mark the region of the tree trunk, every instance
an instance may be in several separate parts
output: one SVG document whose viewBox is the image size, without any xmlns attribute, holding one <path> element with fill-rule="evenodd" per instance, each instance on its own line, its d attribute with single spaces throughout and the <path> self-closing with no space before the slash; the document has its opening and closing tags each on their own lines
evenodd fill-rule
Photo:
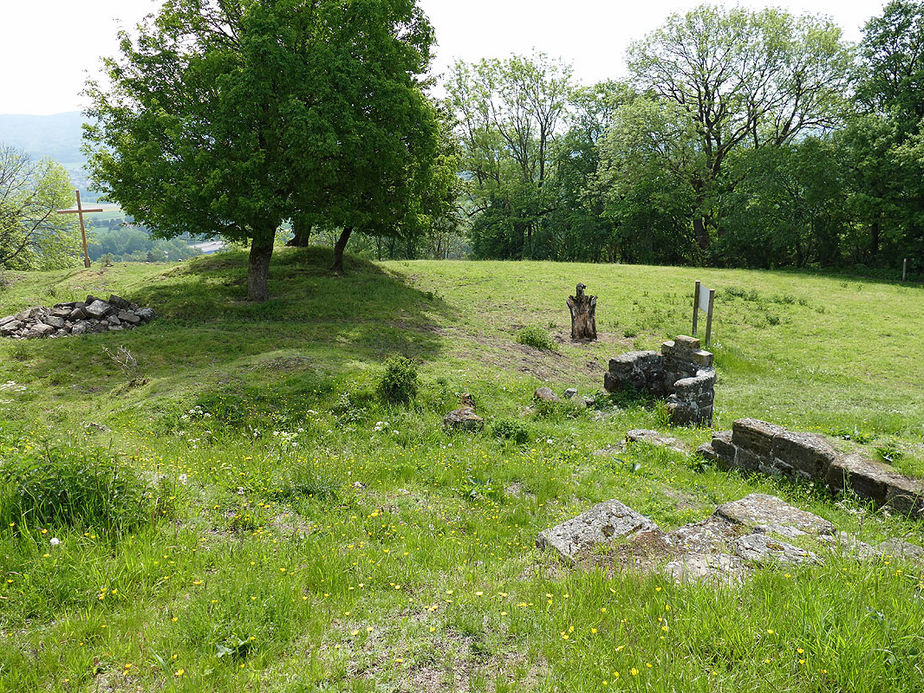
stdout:
<svg viewBox="0 0 924 693">
<path fill-rule="evenodd" d="M 710 241 L 708 232 L 706 228 L 705 219 L 698 215 L 693 219 L 694 231 L 694 238 L 699 248 L 704 251 L 708 249 L 710 245 Z"/>
<path fill-rule="evenodd" d="M 274 232 L 268 234 L 254 237 L 251 242 L 247 281 L 248 299 L 257 302 L 263 302 L 269 297 L 267 288 L 269 267 L 273 249 Z"/>
<path fill-rule="evenodd" d="M 344 251 L 353 229 L 352 227 L 344 227 L 334 247 L 333 260 L 331 271 L 338 274 L 342 274 L 344 270 L 343 267 L 343 259 Z"/>
<path fill-rule="evenodd" d="M 312 229 L 312 224 L 306 222 L 299 216 L 293 217 L 293 227 L 294 237 L 285 244 L 290 247 L 308 247 L 309 241 Z"/>
<path fill-rule="evenodd" d="M 595 313 L 597 297 L 584 294 L 585 284 L 579 283 L 576 288 L 576 295 L 568 297 L 567 304 L 571 313 L 572 326 L 571 335 L 572 340 L 583 340 L 592 341 L 597 339 L 595 319 Z"/>
</svg>

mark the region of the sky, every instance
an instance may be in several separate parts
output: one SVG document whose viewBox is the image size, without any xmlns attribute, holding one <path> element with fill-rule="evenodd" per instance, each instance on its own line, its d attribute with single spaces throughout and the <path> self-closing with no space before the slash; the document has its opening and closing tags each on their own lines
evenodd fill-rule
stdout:
<svg viewBox="0 0 924 693">
<path fill-rule="evenodd" d="M 576 79 L 585 83 L 623 76 L 625 51 L 630 42 L 658 27 L 670 13 L 683 12 L 702 3 L 698 0 L 446 0 L 418 0 L 434 25 L 438 44 L 433 69 L 439 75 L 457 58 L 469 61 L 537 50 L 573 63 Z M 85 105 L 79 94 L 88 75 L 98 76 L 101 56 L 115 55 L 117 28 L 134 26 L 144 15 L 159 7 L 159 0 L 0 0 L 0 114 L 47 114 L 79 110 Z M 856 41 L 866 20 L 882 11 L 884 0 L 740 0 L 739 5 L 758 8 L 771 4 L 798 14 L 806 12 L 829 15 L 843 28 L 846 39 Z"/>
</svg>

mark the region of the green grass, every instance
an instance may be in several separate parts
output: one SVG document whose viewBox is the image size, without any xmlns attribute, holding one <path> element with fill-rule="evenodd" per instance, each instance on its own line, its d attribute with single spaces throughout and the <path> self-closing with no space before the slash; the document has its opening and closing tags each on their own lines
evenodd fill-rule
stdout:
<svg viewBox="0 0 924 693">
<path fill-rule="evenodd" d="M 560 407 L 524 414 L 540 383 L 593 396 L 600 388 L 607 357 L 689 331 L 693 280 L 717 289 L 714 346 L 718 372 L 716 428 L 747 415 L 836 436 L 842 447 L 883 448 L 906 473 L 924 476 L 924 296 L 920 287 L 796 273 L 539 263 L 424 262 L 360 263 L 343 278 L 328 275 L 324 251 L 281 250 L 273 260 L 270 300 L 258 306 L 244 302 L 246 256 L 238 251 L 176 265 L 118 264 L 110 268 L 12 275 L 0 298 L 0 312 L 113 292 L 157 310 L 158 319 L 138 330 L 68 339 L 0 343 L 0 463 L 5 467 L 67 445 L 125 466 L 149 489 L 163 489 L 165 508 L 127 530 L 91 520 L 0 527 L 0 690 L 548 691 L 919 691 L 924 671 L 924 605 L 921 568 L 899 562 L 832 559 L 824 567 L 768 568 L 737 588 L 674 584 L 658 576 L 568 570 L 533 547 L 537 532 L 608 498 L 618 498 L 668 529 L 709 516 L 716 504 L 758 491 L 780 496 L 871 542 L 898 535 L 924 545 L 924 528 L 802 484 L 722 473 L 672 452 L 636 444 L 617 460 L 592 453 L 621 439 L 629 427 L 661 428 L 657 406 L 628 399 L 599 413 Z M 565 298 L 579 280 L 598 296 L 598 343 L 572 345 Z M 385 404 L 378 393 L 385 358 L 396 353 L 414 360 L 420 378 L 410 406 Z M 447 436 L 440 420 L 469 391 L 488 425 L 481 434 Z M 555 350 L 520 344 L 517 333 L 529 324 L 547 327 Z M 137 372 L 124 373 L 108 354 L 123 346 L 137 359 Z M 673 430 L 691 446 L 709 439 L 711 430 Z"/>
</svg>

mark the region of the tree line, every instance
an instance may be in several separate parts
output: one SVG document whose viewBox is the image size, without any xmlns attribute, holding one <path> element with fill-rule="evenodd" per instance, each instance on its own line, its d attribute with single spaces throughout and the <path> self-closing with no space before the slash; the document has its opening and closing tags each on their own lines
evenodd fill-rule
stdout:
<svg viewBox="0 0 924 693">
<path fill-rule="evenodd" d="M 811 265 L 897 267 L 905 256 L 920 265 L 924 260 L 924 4 L 916 0 L 894 0 L 866 24 L 859 46 L 844 42 L 839 27 L 826 18 L 769 9 L 756 11 L 705 6 L 669 18 L 660 28 L 628 47 L 628 79 L 587 86 L 575 85 L 569 65 L 541 54 L 455 65 L 446 84 L 447 102 L 454 116 L 464 188 L 462 206 L 474 257 L 775 267 Z"/>
<path fill-rule="evenodd" d="M 104 61 L 106 80 L 89 82 L 85 147 L 93 184 L 157 237 L 214 236 L 249 244 L 248 297 L 266 300 L 273 245 L 281 228 L 291 229 L 291 246 L 326 238 L 333 246 L 333 271 L 341 272 L 348 242 L 376 257 L 457 256 L 464 251 L 476 258 L 608 261 L 759 267 L 851 266 L 896 267 L 905 256 L 919 272 L 924 256 L 924 0 L 894 0 L 866 24 L 859 45 L 848 44 L 830 19 L 775 10 L 724 9 L 707 5 L 668 18 L 662 26 L 628 47 L 626 79 L 579 85 L 567 63 L 542 54 L 456 63 L 439 85 L 429 75 L 435 31 L 414 0 L 169 0 L 131 34 L 121 33 L 119 54 Z"/>
</svg>

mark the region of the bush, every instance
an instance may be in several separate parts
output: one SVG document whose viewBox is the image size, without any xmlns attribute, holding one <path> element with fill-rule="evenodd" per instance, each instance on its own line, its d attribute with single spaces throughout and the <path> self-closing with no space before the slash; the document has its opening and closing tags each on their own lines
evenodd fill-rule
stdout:
<svg viewBox="0 0 924 693">
<path fill-rule="evenodd" d="M 531 325 L 523 328 L 517 333 L 516 342 L 539 349 L 544 350 L 554 350 L 554 345 L 546 329 L 538 325 Z"/>
<path fill-rule="evenodd" d="M 495 438 L 509 440 L 518 445 L 526 443 L 529 439 L 529 431 L 521 422 L 509 419 L 496 421 L 492 428 L 492 432 Z"/>
<path fill-rule="evenodd" d="M 59 526 L 92 527 L 101 531 L 120 532 L 129 530 L 151 519 L 159 510 L 154 494 L 133 470 L 98 452 L 90 453 L 74 448 L 49 449 L 45 454 L 6 461 L 0 468 L 0 515 L 4 527 L 9 527 L 12 521 L 24 526 Z"/>
<path fill-rule="evenodd" d="M 378 387 L 379 393 L 383 400 L 390 403 L 403 404 L 409 403 L 417 394 L 418 386 L 418 376 L 416 367 L 409 359 L 398 356 L 391 356 L 385 362 L 385 369 Z"/>
</svg>

